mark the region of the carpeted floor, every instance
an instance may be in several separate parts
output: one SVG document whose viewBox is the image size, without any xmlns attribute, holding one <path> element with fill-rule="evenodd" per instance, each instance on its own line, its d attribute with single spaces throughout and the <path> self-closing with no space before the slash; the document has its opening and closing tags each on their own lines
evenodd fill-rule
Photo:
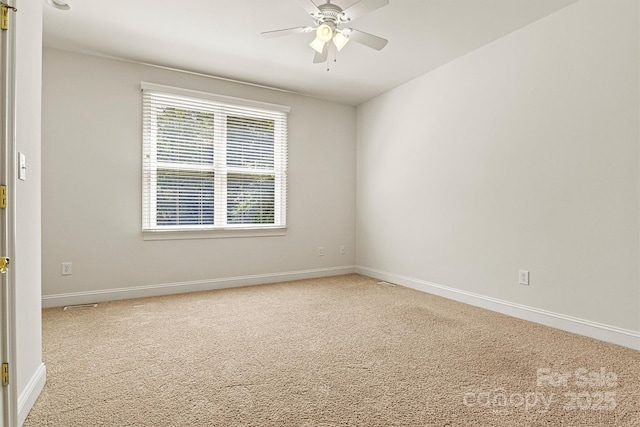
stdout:
<svg viewBox="0 0 640 427">
<path fill-rule="evenodd" d="M 640 426 L 640 352 L 551 329 L 402 287 L 383 284 L 361 275 L 345 276 L 198 293 L 104 303 L 93 309 L 46 309 L 43 313 L 44 360 L 47 367 L 47 383 L 24 426 L 512 426 Z"/>
</svg>

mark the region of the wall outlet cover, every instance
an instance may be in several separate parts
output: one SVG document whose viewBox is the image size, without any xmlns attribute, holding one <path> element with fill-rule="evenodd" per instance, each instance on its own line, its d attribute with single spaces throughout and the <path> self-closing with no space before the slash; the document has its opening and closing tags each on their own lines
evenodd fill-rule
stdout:
<svg viewBox="0 0 640 427">
<path fill-rule="evenodd" d="M 71 275 L 72 273 L 72 263 L 70 262 L 63 262 L 61 266 L 61 275 Z"/>
</svg>

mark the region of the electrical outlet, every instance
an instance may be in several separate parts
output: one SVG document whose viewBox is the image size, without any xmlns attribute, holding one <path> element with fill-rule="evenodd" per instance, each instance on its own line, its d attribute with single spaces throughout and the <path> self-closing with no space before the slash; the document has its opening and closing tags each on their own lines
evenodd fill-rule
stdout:
<svg viewBox="0 0 640 427">
<path fill-rule="evenodd" d="M 529 271 L 524 270 L 520 270 L 519 273 L 519 284 L 528 286 L 529 284 Z"/>
<path fill-rule="evenodd" d="M 324 249 L 321 245 L 317 250 L 318 256 L 324 256 Z"/>
<path fill-rule="evenodd" d="M 72 273 L 72 263 L 70 262 L 63 262 L 61 266 L 61 275 L 71 275 Z"/>
<path fill-rule="evenodd" d="M 341 245 L 339 249 L 340 254 L 343 255 L 345 254 L 345 246 L 343 245 Z"/>
</svg>

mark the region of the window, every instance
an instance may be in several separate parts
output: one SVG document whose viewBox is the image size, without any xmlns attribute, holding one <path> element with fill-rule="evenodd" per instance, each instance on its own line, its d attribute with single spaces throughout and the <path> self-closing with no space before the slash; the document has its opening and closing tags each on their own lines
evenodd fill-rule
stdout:
<svg viewBox="0 0 640 427">
<path fill-rule="evenodd" d="M 285 228 L 286 222 L 287 107 L 179 89 L 143 82 L 143 231 L 172 231 Z"/>
</svg>

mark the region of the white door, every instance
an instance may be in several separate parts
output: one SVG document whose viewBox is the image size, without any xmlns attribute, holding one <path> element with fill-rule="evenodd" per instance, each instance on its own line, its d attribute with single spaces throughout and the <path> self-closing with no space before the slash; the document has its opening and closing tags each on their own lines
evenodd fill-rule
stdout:
<svg viewBox="0 0 640 427">
<path fill-rule="evenodd" d="M 2 385 L 0 389 L 0 408 L 2 412 L 0 419 L 0 427 L 14 427 L 17 423 L 17 404 L 15 384 L 15 325 L 14 320 L 15 294 L 13 290 L 15 276 L 11 267 L 12 257 L 14 251 L 15 197 L 14 191 L 16 187 L 15 127 L 15 21 L 15 0 L 5 0 L 0 8 L 1 13 L 0 18 L 0 286 L 0 354 L 2 366 Z"/>
</svg>

